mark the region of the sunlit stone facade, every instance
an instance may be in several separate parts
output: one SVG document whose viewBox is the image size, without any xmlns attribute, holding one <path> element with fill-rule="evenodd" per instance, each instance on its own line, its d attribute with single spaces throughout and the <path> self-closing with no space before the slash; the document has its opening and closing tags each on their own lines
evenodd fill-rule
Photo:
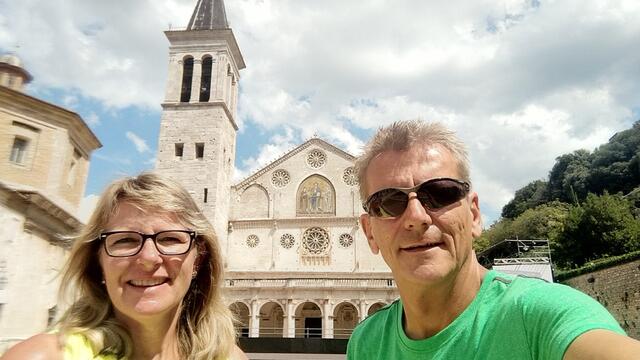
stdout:
<svg viewBox="0 0 640 360">
<path fill-rule="evenodd" d="M 57 301 L 58 273 L 66 258 L 70 243 L 70 238 L 82 225 L 75 214 L 84 193 L 91 153 L 102 145 L 78 114 L 24 94 L 24 85 L 32 78 L 22 67 L 17 57 L 9 55 L 0 58 L 0 249 L 0 352 L 10 344 L 45 330 L 61 309 Z"/>
<path fill-rule="evenodd" d="M 382 258 L 371 253 L 358 222 L 361 211 L 353 156 L 319 138 L 312 138 L 238 183 L 231 182 L 232 165 L 235 161 L 237 85 L 245 64 L 234 36 L 228 25 L 222 0 L 200 0 L 186 30 L 166 32 L 170 44 L 168 84 L 163 109 L 159 142 L 157 170 L 178 180 L 187 187 L 215 228 L 223 248 L 227 273 L 225 284 L 227 302 L 241 320 L 241 331 L 245 337 L 304 337 L 345 338 L 360 320 L 398 297 L 391 275 Z"/>
</svg>

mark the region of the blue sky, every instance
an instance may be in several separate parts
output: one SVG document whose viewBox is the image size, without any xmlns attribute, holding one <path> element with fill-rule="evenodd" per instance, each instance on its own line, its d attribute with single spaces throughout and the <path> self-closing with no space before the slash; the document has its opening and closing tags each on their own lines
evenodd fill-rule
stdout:
<svg viewBox="0 0 640 360">
<path fill-rule="evenodd" d="M 592 149 L 640 118 L 640 52 L 637 41 L 640 37 L 640 2 L 634 0 L 604 1 L 560 1 L 501 0 L 466 1 L 380 0 L 361 2 L 297 0 L 226 0 L 227 15 L 248 67 L 241 72 L 236 167 L 236 179 L 243 178 L 315 134 L 356 155 L 376 127 L 399 119 L 418 118 L 442 121 L 458 132 L 470 149 L 474 185 L 479 194 L 486 225 L 494 221 L 515 190 L 535 179 L 545 178 L 557 156 L 581 148 Z M 196 0 L 142 0 L 138 1 L 60 0 L 0 0 L 0 51 L 17 53 L 34 78 L 26 92 L 79 113 L 105 146 L 93 154 L 86 192 L 88 204 L 112 179 L 153 167 L 167 71 L 168 43 L 162 31 L 186 26 Z"/>
</svg>

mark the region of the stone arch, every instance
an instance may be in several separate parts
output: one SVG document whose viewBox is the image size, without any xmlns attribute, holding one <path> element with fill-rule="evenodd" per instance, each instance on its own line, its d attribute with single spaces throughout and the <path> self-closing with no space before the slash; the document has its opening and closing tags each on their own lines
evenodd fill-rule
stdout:
<svg viewBox="0 0 640 360">
<path fill-rule="evenodd" d="M 382 308 L 387 305 L 386 303 L 382 302 L 376 302 L 369 307 L 367 313 L 367 317 L 372 315 L 376 312 L 380 310 Z"/>
<path fill-rule="evenodd" d="M 284 319 L 284 311 L 282 307 L 278 302 L 271 301 L 262 305 L 259 312 L 260 321 L 259 322 L 260 329 L 259 330 L 259 337 L 283 337 Z"/>
<path fill-rule="evenodd" d="M 333 323 L 334 338 L 342 338 L 346 339 L 350 337 L 354 329 L 358 322 L 358 312 L 357 307 L 353 304 L 347 301 L 338 304 L 334 309 L 333 316 Z"/>
<path fill-rule="evenodd" d="M 199 102 L 208 102 L 210 98 L 211 94 L 212 80 L 212 75 L 213 59 L 211 55 L 204 55 L 202 58 L 201 79 L 199 99 Z"/>
<path fill-rule="evenodd" d="M 336 197 L 335 188 L 329 179 L 319 174 L 312 174 L 306 178 L 300 183 L 296 192 L 296 216 L 326 216 L 335 215 L 335 203 Z"/>
<path fill-rule="evenodd" d="M 307 301 L 298 305 L 295 311 L 295 337 L 300 338 L 318 338 L 322 337 L 323 321 L 321 307 L 313 301 Z"/>
<path fill-rule="evenodd" d="M 236 320 L 235 326 L 237 332 L 240 337 L 249 337 L 249 330 L 250 308 L 248 305 L 241 301 L 238 301 L 231 304 L 229 308 L 233 314 Z"/>
<path fill-rule="evenodd" d="M 267 190 L 262 186 L 258 184 L 253 184 L 244 190 L 241 194 L 238 203 L 235 207 L 236 219 L 248 218 L 252 219 L 259 218 L 269 218 L 269 196 Z"/>
<path fill-rule="evenodd" d="M 192 55 L 187 55 L 182 59 L 183 65 L 182 78 L 181 93 L 180 102 L 189 102 L 191 97 L 191 90 L 193 75 L 194 63 L 194 59 Z"/>
</svg>

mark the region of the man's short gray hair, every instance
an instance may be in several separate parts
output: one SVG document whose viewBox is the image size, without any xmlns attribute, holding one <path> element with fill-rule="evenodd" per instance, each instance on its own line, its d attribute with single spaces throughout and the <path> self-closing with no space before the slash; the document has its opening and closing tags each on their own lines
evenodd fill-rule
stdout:
<svg viewBox="0 0 640 360">
<path fill-rule="evenodd" d="M 363 154 L 356 160 L 356 167 L 358 175 L 360 196 L 363 202 L 368 197 L 366 175 L 368 167 L 373 158 L 379 154 L 388 151 L 405 151 L 416 145 L 439 145 L 449 150 L 458 163 L 458 170 L 460 178 L 465 181 L 470 182 L 470 169 L 468 157 L 465 146 L 452 130 L 449 129 L 439 122 L 425 122 L 421 120 L 407 120 L 395 122 L 385 127 L 380 128 L 372 138 L 366 145 Z"/>
</svg>

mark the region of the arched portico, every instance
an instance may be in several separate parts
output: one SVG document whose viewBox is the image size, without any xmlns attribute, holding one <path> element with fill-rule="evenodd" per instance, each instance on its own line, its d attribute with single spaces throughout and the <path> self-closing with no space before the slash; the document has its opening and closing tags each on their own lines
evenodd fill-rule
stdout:
<svg viewBox="0 0 640 360">
<path fill-rule="evenodd" d="M 267 302 L 260 308 L 259 321 L 259 337 L 283 337 L 284 319 L 284 312 L 280 304 L 273 302 Z"/>
<path fill-rule="evenodd" d="M 349 338 L 354 329 L 358 322 L 358 312 L 356 306 L 348 302 L 342 302 L 335 307 L 333 315 L 333 332 L 334 338 Z"/>
<path fill-rule="evenodd" d="M 314 337 L 322 337 L 323 322 L 322 313 L 320 307 L 313 302 L 304 302 L 296 307 L 295 318 L 295 337 L 311 338 Z"/>
<path fill-rule="evenodd" d="M 386 304 L 381 302 L 377 302 L 370 306 L 367 312 L 367 317 L 372 315 L 386 305 Z"/>
<path fill-rule="evenodd" d="M 241 302 L 235 302 L 228 307 L 232 312 L 236 318 L 238 322 L 235 324 L 237 333 L 241 337 L 249 337 L 249 330 L 250 312 L 249 308 L 245 303 Z"/>
</svg>

